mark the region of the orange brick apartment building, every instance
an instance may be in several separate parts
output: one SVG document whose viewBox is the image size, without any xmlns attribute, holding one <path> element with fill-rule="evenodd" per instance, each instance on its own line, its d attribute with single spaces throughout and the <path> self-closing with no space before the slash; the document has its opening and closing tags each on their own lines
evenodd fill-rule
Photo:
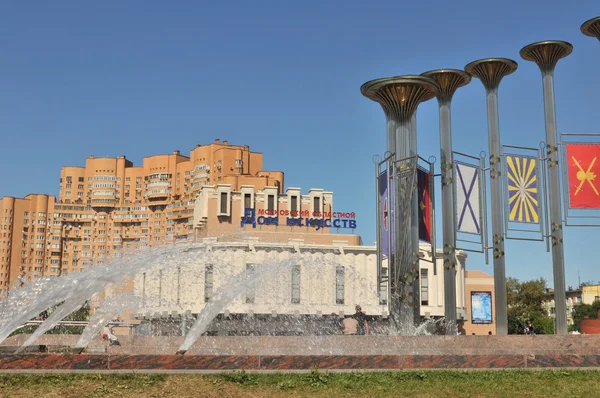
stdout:
<svg viewBox="0 0 600 398">
<path fill-rule="evenodd" d="M 65 166 L 61 171 L 59 199 L 43 194 L 32 194 L 23 198 L 3 197 L 0 201 L 0 295 L 22 278 L 29 279 L 36 276 L 66 274 L 84 269 L 93 262 L 102 263 L 126 249 L 133 250 L 147 246 L 218 236 L 222 240 L 237 240 L 252 237 L 265 241 L 281 242 L 296 238 L 308 243 L 328 244 L 341 240 L 351 245 L 360 245 L 360 238 L 353 234 L 346 235 L 330 234 L 330 228 L 287 226 L 282 216 L 279 225 L 241 225 L 244 208 L 253 208 L 257 211 L 292 210 L 323 213 L 332 211 L 333 193 L 313 188 L 304 196 L 298 188 L 290 188 L 284 193 L 284 173 L 280 171 L 263 171 L 262 154 L 250 151 L 248 146 L 229 145 L 227 141 L 215 140 L 213 144 L 196 146 L 187 157 L 176 151 L 170 154 L 145 157 L 142 166 L 135 166 L 123 156 L 116 158 L 87 157 L 85 167 Z"/>
</svg>

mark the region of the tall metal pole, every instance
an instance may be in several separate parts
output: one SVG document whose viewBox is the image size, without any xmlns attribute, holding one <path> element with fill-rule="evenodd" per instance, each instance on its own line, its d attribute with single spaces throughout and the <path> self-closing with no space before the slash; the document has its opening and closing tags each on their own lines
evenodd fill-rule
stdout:
<svg viewBox="0 0 600 398">
<path fill-rule="evenodd" d="M 442 190 L 442 210 L 444 281 L 444 313 L 448 326 L 455 325 L 457 320 L 456 294 L 456 258 L 455 254 L 456 244 L 456 232 L 453 171 L 453 158 L 451 128 L 451 104 L 452 98 L 457 89 L 466 85 L 471 81 L 471 76 L 464 71 L 451 69 L 441 69 L 423 73 L 423 75 L 435 79 L 441 88 L 437 96 L 439 108 L 439 126 L 440 131 Z M 455 328 L 447 327 L 446 332 L 450 333 Z"/>
<path fill-rule="evenodd" d="M 508 334 L 507 304 L 506 281 L 504 250 L 504 231 L 502 195 L 503 194 L 500 151 L 500 142 L 498 108 L 498 87 L 503 77 L 514 72 L 518 66 L 515 61 L 503 58 L 490 58 L 472 62 L 465 67 L 466 72 L 475 77 L 480 79 L 486 89 L 488 122 L 488 129 L 490 160 L 490 178 L 491 208 L 493 243 L 496 325 L 496 332 L 499 336 Z"/>
<path fill-rule="evenodd" d="M 413 320 L 415 325 L 420 323 L 420 272 L 420 266 L 419 227 L 419 204 L 418 189 L 415 189 L 411 201 L 410 230 L 412 253 L 412 276 L 411 280 L 412 284 Z M 410 126 L 410 143 L 409 156 L 415 157 L 415 162 L 418 163 L 417 134 L 417 112 L 415 111 L 411 117 Z"/>
<path fill-rule="evenodd" d="M 416 136 L 411 135 L 411 119 L 421 102 L 426 101 L 436 96 L 438 89 L 437 83 L 433 79 L 421 76 L 397 76 L 397 77 L 378 79 L 367 82 L 361 86 L 361 93 L 366 97 L 380 104 L 386 116 L 388 151 L 395 154 L 396 161 L 410 158 L 412 150 L 416 147 Z M 406 334 L 411 332 L 415 324 L 413 303 L 411 299 L 412 293 L 412 287 L 405 284 L 405 275 L 414 274 L 414 265 L 410 255 L 413 251 L 413 239 L 414 231 L 410 228 L 403 227 L 402 214 L 407 212 L 401 210 L 405 201 L 401 200 L 399 184 L 394 181 L 394 199 L 393 204 L 395 209 L 394 220 L 394 263 L 388 267 L 390 288 L 390 315 L 398 327 L 400 334 Z M 410 205 L 409 220 L 417 218 L 419 214 L 414 214 L 414 208 Z"/>
<path fill-rule="evenodd" d="M 380 300 L 381 305 L 382 266 L 382 247 L 381 243 L 382 239 L 382 233 L 381 229 L 382 225 L 382 219 L 380 188 L 380 176 L 381 172 L 380 167 L 380 157 L 376 155 L 373 159 L 376 167 L 376 237 L 377 271 L 377 294 Z M 389 253 L 388 256 L 389 259 Z"/>
<path fill-rule="evenodd" d="M 599 41 L 600 39 L 600 16 L 589 20 L 583 23 L 581 27 L 581 31 L 584 35 L 592 37 L 596 37 Z"/>
<path fill-rule="evenodd" d="M 565 283 L 565 276 L 561 198 L 558 145 L 556 122 L 554 87 L 554 70 L 558 60 L 571 54 L 573 47 L 570 43 L 562 41 L 544 41 L 531 44 L 523 48 L 519 53 L 524 60 L 535 62 L 542 72 L 546 139 L 546 159 L 548 170 L 547 176 L 548 180 L 548 205 L 550 212 L 550 230 L 552 241 L 553 274 L 554 282 L 555 318 L 556 334 L 567 335 L 567 317 Z"/>
</svg>

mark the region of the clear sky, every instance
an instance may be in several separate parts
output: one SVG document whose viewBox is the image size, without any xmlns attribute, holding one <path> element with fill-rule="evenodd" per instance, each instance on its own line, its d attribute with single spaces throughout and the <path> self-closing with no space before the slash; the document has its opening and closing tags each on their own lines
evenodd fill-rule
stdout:
<svg viewBox="0 0 600 398">
<path fill-rule="evenodd" d="M 537 147 L 544 136 L 541 77 L 536 65 L 519 59 L 519 49 L 534 41 L 554 39 L 570 41 L 575 47 L 573 54 L 559 63 L 556 73 L 556 101 L 559 132 L 600 132 L 600 42 L 580 34 L 579 27 L 585 20 L 600 15 L 599 1 L 507 1 L 491 3 L 466 1 L 401 2 L 397 1 L 212 1 L 137 1 L 5 2 L 0 13 L 0 96 L 1 158 L 0 195 L 22 196 L 32 192 L 58 194 L 60 171 L 62 165 L 83 165 L 87 156 L 126 156 L 138 165 L 144 156 L 180 149 L 185 154 L 197 144 L 207 144 L 219 137 L 264 153 L 264 169 L 285 171 L 286 186 L 323 188 L 334 192 L 334 207 L 339 211 L 355 211 L 365 245 L 375 241 L 375 182 L 372 156 L 385 150 L 385 119 L 379 106 L 360 95 L 359 86 L 369 79 L 404 74 L 417 74 L 436 68 L 461 68 L 475 59 L 506 56 L 519 62 L 519 71 L 503 80 L 499 92 L 501 143 Z M 476 79 L 453 98 L 453 149 L 475 155 L 488 148 L 485 91 Z M 600 228 L 567 228 L 565 232 L 566 283 L 576 285 L 579 271 L 582 281 L 600 279 L 596 244 L 600 243 Z M 507 275 L 525 279 L 543 276 L 552 284 L 551 258 L 542 243 L 507 242 L 506 249 Z M 438 108 L 435 100 L 421 105 L 418 112 L 419 152 L 423 157 L 439 156 Z M 492 272 L 492 265 L 485 266 L 482 255 L 473 254 L 468 258 L 468 268 Z"/>
</svg>

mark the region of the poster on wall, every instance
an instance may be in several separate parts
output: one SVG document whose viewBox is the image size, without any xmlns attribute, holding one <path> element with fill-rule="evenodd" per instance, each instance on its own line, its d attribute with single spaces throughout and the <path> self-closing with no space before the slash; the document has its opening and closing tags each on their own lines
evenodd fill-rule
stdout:
<svg viewBox="0 0 600 398">
<path fill-rule="evenodd" d="M 471 324 L 492 324 L 492 303 L 491 292 L 471 292 Z"/>
</svg>

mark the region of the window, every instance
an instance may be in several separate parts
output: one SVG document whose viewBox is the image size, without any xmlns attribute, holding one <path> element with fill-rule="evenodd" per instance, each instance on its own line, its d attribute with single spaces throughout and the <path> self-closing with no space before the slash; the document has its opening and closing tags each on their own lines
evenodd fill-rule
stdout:
<svg viewBox="0 0 600 398">
<path fill-rule="evenodd" d="M 379 298 L 380 305 L 386 305 L 387 303 L 387 283 L 381 283 L 380 288 L 380 300 Z M 388 268 L 386 267 L 382 267 L 381 274 L 382 278 L 387 276 Z"/>
<path fill-rule="evenodd" d="M 146 287 L 146 273 L 143 273 L 142 278 L 142 307 L 146 306 L 145 305 Z"/>
<path fill-rule="evenodd" d="M 159 270 L 158 279 L 159 286 L 158 287 L 158 306 L 161 306 L 162 304 L 162 287 L 163 273 L 163 269 Z"/>
<path fill-rule="evenodd" d="M 300 300 L 301 290 L 300 291 L 301 283 L 301 269 L 300 265 L 296 265 L 292 268 L 291 275 L 291 304 L 299 304 Z"/>
<path fill-rule="evenodd" d="M 344 278 L 345 270 L 343 266 L 336 266 L 336 304 L 344 304 L 345 300 L 344 301 L 345 295 L 345 282 Z"/>
<path fill-rule="evenodd" d="M 428 306 L 428 269 L 421 269 L 421 274 L 420 278 L 421 284 L 421 305 L 426 306 Z"/>
<path fill-rule="evenodd" d="M 290 211 L 297 212 L 298 210 L 298 196 L 291 196 L 291 198 Z"/>
<path fill-rule="evenodd" d="M 205 275 L 204 290 L 204 294 L 205 302 L 208 302 L 212 296 L 213 288 L 213 265 L 208 263 L 205 267 Z"/>
<path fill-rule="evenodd" d="M 228 193 L 226 192 L 221 192 L 220 197 L 220 214 L 223 215 L 227 215 L 228 213 Z"/>
<path fill-rule="evenodd" d="M 255 303 L 255 282 L 253 276 L 254 271 L 255 273 L 255 264 L 247 264 L 246 267 L 246 303 Z"/>
<path fill-rule="evenodd" d="M 313 200 L 313 212 L 320 213 L 320 197 L 314 197 Z"/>
<path fill-rule="evenodd" d="M 244 207 L 245 209 L 252 208 L 251 194 L 247 193 L 245 193 L 244 196 Z"/>
<path fill-rule="evenodd" d="M 267 210 L 272 211 L 275 209 L 274 201 L 275 199 L 274 195 L 268 195 L 268 199 Z"/>
</svg>

